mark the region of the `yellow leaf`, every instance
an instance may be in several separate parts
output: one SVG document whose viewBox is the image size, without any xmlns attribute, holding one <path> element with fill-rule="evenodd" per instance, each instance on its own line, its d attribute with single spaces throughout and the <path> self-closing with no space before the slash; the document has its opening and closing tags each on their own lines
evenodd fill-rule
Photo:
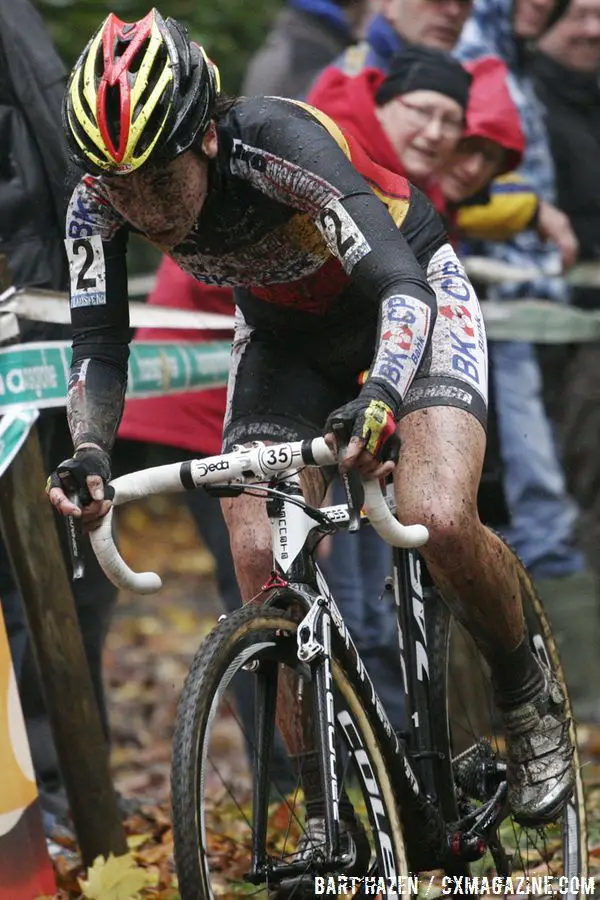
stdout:
<svg viewBox="0 0 600 900">
<path fill-rule="evenodd" d="M 152 839 L 152 834 L 149 833 L 145 834 L 135 834 L 127 836 L 127 843 L 130 850 L 134 850 L 140 847 L 144 844 Z"/>
<path fill-rule="evenodd" d="M 139 900 L 139 893 L 146 884 L 146 873 L 136 865 L 132 855 L 128 854 L 117 857 L 110 853 L 108 860 L 100 856 L 95 859 L 93 865 L 87 872 L 88 880 L 84 881 L 80 879 L 79 883 L 84 896 L 90 900 Z"/>
</svg>

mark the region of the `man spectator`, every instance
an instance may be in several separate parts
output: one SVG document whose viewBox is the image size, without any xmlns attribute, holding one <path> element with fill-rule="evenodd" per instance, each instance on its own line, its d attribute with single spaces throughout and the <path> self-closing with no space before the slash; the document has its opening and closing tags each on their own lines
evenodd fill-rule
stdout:
<svg viewBox="0 0 600 900">
<path fill-rule="evenodd" d="M 571 0 L 565 14 L 540 40 L 534 64 L 537 91 L 547 110 L 546 120 L 557 177 L 558 205 L 568 214 L 577 235 L 582 261 L 600 261 L 600 89 L 598 81 L 600 62 L 600 0 Z M 598 549 L 600 542 L 600 460 L 598 449 L 600 430 L 600 350 L 597 343 L 576 345 L 565 374 L 562 366 L 557 411 L 567 480 L 582 508 L 581 535 L 591 565 L 599 574 Z M 563 657 L 572 695 L 581 718 L 600 721 L 600 702 L 596 687 L 600 682 L 600 607 L 597 596 L 582 594 L 566 597 L 546 594 L 546 598 Z M 581 307 L 599 309 L 598 288 L 581 287 L 573 290 L 572 302 Z"/>
<path fill-rule="evenodd" d="M 0 249 L 5 256 L 14 285 L 66 290 L 68 282 L 66 258 L 63 246 L 67 167 L 61 120 L 61 106 L 66 73 L 39 16 L 29 0 L 0 0 Z M 24 614 L 4 544 L 0 542 L 0 593 L 16 674 L 20 678 L 21 696 L 40 792 L 40 801 L 48 822 L 54 814 L 66 812 L 66 798 L 62 786 L 55 750 L 35 668 L 27 648 L 27 633 Z M 87 578 L 73 585 L 79 619 L 95 692 L 107 737 L 108 728 L 101 674 L 101 650 L 116 592 L 101 572 L 86 541 Z M 71 443 L 64 410 L 42 412 L 38 428 L 45 460 L 67 457 Z M 67 337 L 55 326 L 36 324 L 22 328 L 26 340 Z M 60 538 L 65 538 L 64 525 L 60 523 Z"/>
<path fill-rule="evenodd" d="M 456 44 L 472 7 L 472 0 L 381 0 L 378 12 L 368 24 L 364 40 L 358 46 L 347 49 L 335 63 L 346 74 L 356 74 L 367 66 L 387 72 L 392 57 L 408 45 L 416 44 L 450 52 Z"/>
<path fill-rule="evenodd" d="M 571 0 L 565 14 L 540 40 L 533 64 L 537 92 L 547 110 L 546 123 L 556 172 L 558 205 L 568 216 L 579 241 L 581 260 L 600 260 L 600 208 L 597 201 L 600 196 L 600 88 L 597 75 L 600 64 L 600 0 Z M 582 307 L 598 308 L 598 289 L 576 288 L 573 293 L 573 302 Z"/>
<path fill-rule="evenodd" d="M 241 92 L 249 96 L 276 93 L 281 96 L 296 98 L 304 97 L 315 75 L 357 39 L 369 4 L 369 0 L 288 0 L 287 5 L 281 10 L 263 46 L 251 60 Z"/>
</svg>

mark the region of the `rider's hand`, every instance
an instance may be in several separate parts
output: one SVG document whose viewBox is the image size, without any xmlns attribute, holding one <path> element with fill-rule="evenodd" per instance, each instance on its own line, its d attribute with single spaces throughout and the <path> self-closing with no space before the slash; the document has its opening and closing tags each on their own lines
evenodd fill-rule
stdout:
<svg viewBox="0 0 600 900">
<path fill-rule="evenodd" d="M 111 505 L 111 489 L 106 487 L 110 477 L 110 460 L 108 454 L 98 447 L 87 446 L 76 450 L 73 457 L 62 462 L 48 478 L 46 491 L 52 504 L 61 515 L 81 518 L 83 530 L 94 530 L 100 523 L 101 518 L 107 513 Z M 82 506 L 76 504 L 70 497 L 76 499 Z"/>
<path fill-rule="evenodd" d="M 537 229 L 540 236 L 545 240 L 549 240 L 556 244 L 560 251 L 563 270 L 567 270 L 575 264 L 579 251 L 579 243 L 567 215 L 551 204 L 544 201 L 540 201 L 537 219 Z"/>
<path fill-rule="evenodd" d="M 400 444 L 396 431 L 396 425 L 391 408 L 382 400 L 372 399 L 360 396 L 330 414 L 325 425 L 325 438 L 329 446 L 335 447 L 336 439 L 333 430 L 333 425 L 341 425 L 348 440 L 348 449 L 342 464 L 344 471 L 355 467 L 364 478 L 383 478 L 393 470 L 398 459 Z"/>
</svg>

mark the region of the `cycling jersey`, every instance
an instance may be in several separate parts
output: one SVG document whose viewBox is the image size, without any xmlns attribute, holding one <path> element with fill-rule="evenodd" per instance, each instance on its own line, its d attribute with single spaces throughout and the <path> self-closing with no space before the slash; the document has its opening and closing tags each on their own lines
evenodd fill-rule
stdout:
<svg viewBox="0 0 600 900">
<path fill-rule="evenodd" d="M 406 181 L 374 164 L 351 137 L 346 135 L 326 115 L 301 103 L 279 98 L 257 98 L 239 101 L 217 122 L 218 154 L 208 161 L 208 194 L 192 230 L 180 244 L 167 250 L 180 267 L 201 281 L 240 288 L 238 304 L 248 325 L 300 333 L 325 332 L 349 316 L 379 321 L 371 377 L 398 411 L 425 352 L 439 305 L 426 277 L 427 264 L 447 239 L 442 222 L 424 196 Z M 66 245 L 70 263 L 73 340 L 73 366 L 67 405 L 76 447 L 86 440 L 110 448 L 122 407 L 127 368 L 128 336 L 126 253 L 128 231 L 135 230 L 112 205 L 102 177 L 85 176 L 73 194 L 68 212 Z"/>
</svg>

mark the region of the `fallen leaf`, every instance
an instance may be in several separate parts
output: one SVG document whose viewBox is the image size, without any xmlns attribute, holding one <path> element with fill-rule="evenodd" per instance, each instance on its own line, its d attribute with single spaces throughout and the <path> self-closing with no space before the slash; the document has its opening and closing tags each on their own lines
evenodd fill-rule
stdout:
<svg viewBox="0 0 600 900">
<path fill-rule="evenodd" d="M 132 834 L 127 837 L 127 843 L 130 850 L 135 850 L 139 848 L 144 844 L 153 839 L 153 835 L 149 833 L 144 834 Z"/>
<path fill-rule="evenodd" d="M 131 854 L 116 857 L 111 853 L 107 860 L 100 856 L 95 859 L 93 865 L 87 871 L 88 880 L 79 879 L 80 886 L 84 896 L 90 900 L 138 900 L 141 891 L 147 882 L 145 872 L 137 866 Z"/>
</svg>

